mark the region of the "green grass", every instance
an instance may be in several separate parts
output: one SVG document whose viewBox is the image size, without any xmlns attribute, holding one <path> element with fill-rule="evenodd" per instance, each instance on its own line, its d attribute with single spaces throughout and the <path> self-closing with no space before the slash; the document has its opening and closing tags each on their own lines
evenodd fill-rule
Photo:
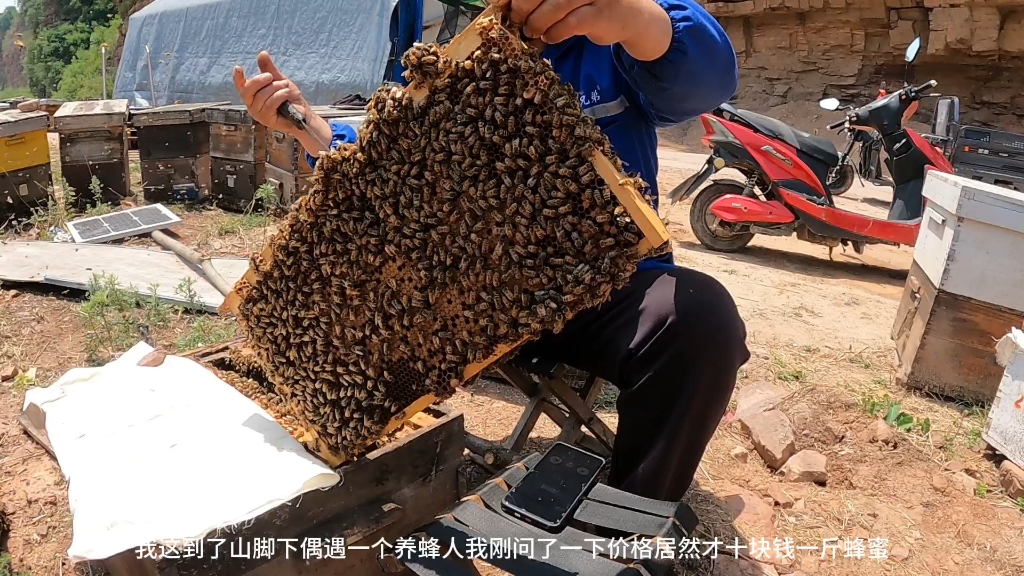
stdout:
<svg viewBox="0 0 1024 576">
<path fill-rule="evenodd" d="M 31 376 L 24 372 L 20 372 L 15 378 L 12 385 L 12 389 L 19 392 L 23 392 L 35 385 L 35 379 Z"/>
<path fill-rule="evenodd" d="M 804 370 L 798 367 L 791 368 L 783 358 L 776 357 L 773 361 L 774 366 L 773 371 L 776 378 L 781 381 L 786 382 L 802 382 L 806 377 Z"/>
<path fill-rule="evenodd" d="M 978 498 L 982 498 L 982 499 L 986 498 L 989 489 L 987 484 L 984 482 L 978 482 L 975 489 L 975 494 Z"/>
<path fill-rule="evenodd" d="M 32 98 L 33 96 L 28 87 L 8 87 L 0 90 L 0 100 L 6 100 L 18 98 Z M 0 576 L 5 576 L 1 570 L 0 572 Z"/>
<path fill-rule="evenodd" d="M 0 576 L 31 576 L 29 572 L 20 571 L 16 572 L 13 569 L 13 560 L 9 553 L 3 552 L 5 553 L 0 553 Z"/>
<path fill-rule="evenodd" d="M 236 332 L 235 324 L 203 316 L 198 316 L 191 323 L 187 333 L 178 338 L 175 343 L 178 352 L 184 352 L 228 341 L 234 337 Z"/>
<path fill-rule="evenodd" d="M 251 214 L 246 214 L 228 217 L 228 219 L 220 223 L 216 229 L 216 235 L 220 237 L 237 234 L 247 231 L 269 226 L 272 222 L 271 218 L 264 214 Z"/>
<path fill-rule="evenodd" d="M 1019 510 L 1023 515 L 1024 513 L 1024 497 L 1018 497 L 1016 502 Z"/>
</svg>

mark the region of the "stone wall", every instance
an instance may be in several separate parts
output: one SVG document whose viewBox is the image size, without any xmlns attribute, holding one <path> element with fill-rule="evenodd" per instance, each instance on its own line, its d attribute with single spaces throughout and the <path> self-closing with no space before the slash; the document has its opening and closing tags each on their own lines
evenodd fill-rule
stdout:
<svg viewBox="0 0 1024 576">
<path fill-rule="evenodd" d="M 891 88 L 902 84 L 904 73 L 903 53 L 915 36 L 922 36 L 923 50 L 912 71 L 910 81 L 920 83 L 932 78 L 938 82 L 937 92 L 959 96 L 964 121 L 1024 132 L 1024 0 L 750 0 L 735 2 L 701 2 L 723 24 L 737 51 L 741 71 L 740 104 L 751 108 L 774 106 L 793 101 L 814 101 L 826 95 L 859 102 L 875 96 L 879 82 L 884 79 Z M 931 107 L 927 100 L 921 108 Z"/>
</svg>

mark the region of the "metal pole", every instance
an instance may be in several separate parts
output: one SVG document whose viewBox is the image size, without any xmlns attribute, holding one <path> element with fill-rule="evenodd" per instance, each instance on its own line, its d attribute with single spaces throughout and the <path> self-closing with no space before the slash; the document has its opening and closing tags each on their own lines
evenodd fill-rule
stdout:
<svg viewBox="0 0 1024 576">
<path fill-rule="evenodd" d="M 105 101 L 107 98 L 106 69 L 106 54 L 107 44 L 103 43 L 101 46 L 101 60 L 102 64 L 101 68 L 102 72 L 102 97 Z"/>
<path fill-rule="evenodd" d="M 151 92 L 151 97 L 152 101 L 150 104 L 151 107 L 157 107 L 156 99 L 155 86 L 153 79 L 153 75 L 151 63 L 150 53 L 150 49 L 148 45 L 146 45 L 145 48 L 147 56 L 147 65 L 148 69 Z"/>
</svg>

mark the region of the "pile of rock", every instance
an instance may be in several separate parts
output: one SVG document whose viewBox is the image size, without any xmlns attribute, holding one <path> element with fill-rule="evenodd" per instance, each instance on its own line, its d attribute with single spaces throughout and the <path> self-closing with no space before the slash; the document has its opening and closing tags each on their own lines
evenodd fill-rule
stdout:
<svg viewBox="0 0 1024 576">
<path fill-rule="evenodd" d="M 777 472 L 787 482 L 808 482 L 823 484 L 827 483 L 827 457 L 814 449 L 797 451 L 796 438 L 791 420 L 785 413 L 776 408 L 789 394 L 787 390 L 766 382 L 761 382 L 741 389 L 738 394 L 736 417 L 743 430 L 749 437 L 753 447 L 769 469 Z M 742 460 L 746 460 L 746 450 L 740 446 L 732 452 L 733 457 Z"/>
</svg>

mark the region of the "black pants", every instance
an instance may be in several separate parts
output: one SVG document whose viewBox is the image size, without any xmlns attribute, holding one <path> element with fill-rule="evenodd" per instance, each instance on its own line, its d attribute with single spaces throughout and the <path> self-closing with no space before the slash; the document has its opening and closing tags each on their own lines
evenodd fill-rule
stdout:
<svg viewBox="0 0 1024 576">
<path fill-rule="evenodd" d="M 683 268 L 638 271 L 627 286 L 614 293 L 606 304 L 584 312 L 571 320 L 559 334 L 546 334 L 520 352 L 528 357 L 541 357 L 595 374 L 620 389 L 617 405 L 619 419 L 609 478 L 610 485 L 641 496 L 672 501 L 680 501 L 691 483 L 703 454 L 729 403 L 739 369 L 749 358 L 745 326 L 728 291 L 709 275 Z"/>
</svg>

